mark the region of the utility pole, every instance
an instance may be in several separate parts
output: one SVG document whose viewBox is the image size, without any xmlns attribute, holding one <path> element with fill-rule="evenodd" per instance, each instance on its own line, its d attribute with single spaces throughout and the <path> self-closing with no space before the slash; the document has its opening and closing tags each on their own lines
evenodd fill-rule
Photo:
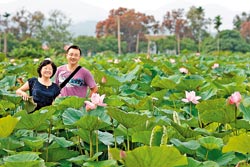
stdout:
<svg viewBox="0 0 250 167">
<path fill-rule="evenodd" d="M 139 53 L 139 41 L 140 33 L 137 34 L 136 47 L 136 53 Z"/>
<path fill-rule="evenodd" d="M 7 56 L 7 41 L 8 27 L 8 17 L 11 15 L 9 13 L 5 12 L 6 13 L 2 16 L 5 17 L 5 22 L 4 20 L 5 25 L 4 38 L 4 49 L 3 49 L 6 56 Z"/>
<path fill-rule="evenodd" d="M 117 36 L 118 40 L 118 55 L 121 55 L 121 44 L 120 31 L 120 17 L 121 16 L 117 15 L 117 34 L 118 38 Z"/>
</svg>

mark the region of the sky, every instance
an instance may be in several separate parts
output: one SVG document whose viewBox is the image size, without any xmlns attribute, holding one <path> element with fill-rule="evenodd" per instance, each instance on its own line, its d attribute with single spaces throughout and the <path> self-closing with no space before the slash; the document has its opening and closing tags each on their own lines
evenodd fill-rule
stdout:
<svg viewBox="0 0 250 167">
<path fill-rule="evenodd" d="M 168 4 L 172 4 L 178 1 L 180 2 L 184 0 L 182 0 L 80 0 L 86 3 L 104 8 L 108 10 L 108 9 L 121 6 L 133 8 L 140 10 L 154 10 L 159 8 L 164 5 Z M 193 4 L 193 5 L 200 6 L 209 4 L 212 5 L 216 4 L 227 8 L 236 11 L 240 11 L 244 10 L 245 11 L 249 11 L 250 1 L 248 0 L 241 0 L 237 1 L 233 0 L 185 0 L 186 1 Z"/>
<path fill-rule="evenodd" d="M 86 19 L 99 21 L 107 18 L 110 10 L 113 9 L 117 9 L 120 7 L 125 7 L 129 9 L 134 9 L 138 12 L 145 13 L 148 15 L 153 15 L 157 20 L 161 22 L 163 17 L 167 10 L 178 9 L 182 8 L 187 12 L 191 6 L 202 7 L 206 10 L 205 11 L 206 17 L 213 19 L 218 15 L 220 15 L 223 23 L 221 27 L 223 29 L 232 29 L 233 27 L 232 21 L 235 15 L 240 14 L 244 11 L 250 14 L 250 0 L 241 0 L 237 1 L 233 0 L 0 0 L 0 14 L 4 9 L 9 10 L 13 9 L 13 11 L 19 10 L 16 7 L 21 4 L 29 9 L 40 10 L 46 13 L 50 9 L 58 7 L 59 8 L 63 8 L 69 17 L 76 23 Z M 85 4 L 95 7 L 97 7 L 96 11 L 90 10 L 94 8 L 87 8 Z M 79 4 L 80 1 L 83 4 Z"/>
</svg>

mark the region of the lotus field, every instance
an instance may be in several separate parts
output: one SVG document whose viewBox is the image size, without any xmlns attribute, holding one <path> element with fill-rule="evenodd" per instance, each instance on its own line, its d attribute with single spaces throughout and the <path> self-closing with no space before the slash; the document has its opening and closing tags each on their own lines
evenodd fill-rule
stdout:
<svg viewBox="0 0 250 167">
<path fill-rule="evenodd" d="M 32 58 L 14 59 L 5 58 L 1 61 L 0 72 L 0 167 L 42 167 L 46 166 L 79 167 L 87 166 L 96 167 L 116 167 L 120 166 L 129 167 L 232 167 L 238 165 L 248 166 L 250 147 L 250 137 L 249 133 L 250 127 L 250 86 L 249 82 L 250 68 L 250 56 L 246 54 L 224 55 L 217 56 L 207 55 L 152 55 L 148 57 L 143 54 L 133 54 L 120 56 L 109 54 L 104 54 L 91 57 L 83 57 L 79 64 L 90 70 L 94 76 L 99 88 L 97 96 L 101 105 L 95 104 L 91 111 L 86 111 L 84 104 L 89 105 L 93 104 L 93 98 L 58 97 L 53 105 L 41 109 L 33 113 L 28 113 L 33 106 L 27 102 L 23 102 L 21 98 L 15 94 L 15 90 L 30 77 L 37 76 L 36 69 L 42 58 L 38 61 Z M 51 57 L 58 67 L 66 62 L 64 56 Z"/>
</svg>

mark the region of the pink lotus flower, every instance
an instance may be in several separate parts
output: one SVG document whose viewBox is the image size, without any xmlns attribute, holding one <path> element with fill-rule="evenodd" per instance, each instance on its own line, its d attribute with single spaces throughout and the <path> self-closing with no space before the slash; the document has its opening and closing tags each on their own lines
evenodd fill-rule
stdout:
<svg viewBox="0 0 250 167">
<path fill-rule="evenodd" d="M 93 110 L 91 109 L 96 109 L 98 105 L 99 106 L 105 106 L 108 104 L 103 103 L 104 97 L 105 99 L 105 94 L 100 96 L 98 93 L 93 93 L 91 97 L 91 101 L 85 101 L 84 103 L 86 104 L 85 109 L 86 107 L 86 111 Z"/>
<path fill-rule="evenodd" d="M 218 63 L 214 63 L 212 67 L 210 68 L 214 69 L 219 67 L 219 64 Z"/>
<path fill-rule="evenodd" d="M 86 111 L 92 110 L 98 108 L 96 107 L 98 106 L 93 103 L 89 101 L 86 101 L 84 102 L 85 104 Z"/>
<path fill-rule="evenodd" d="M 120 158 L 122 159 L 126 158 L 126 152 L 122 150 L 120 152 Z"/>
<path fill-rule="evenodd" d="M 202 98 L 200 96 L 196 96 L 196 93 L 193 91 L 187 92 L 189 91 L 185 91 L 186 97 L 187 98 L 183 98 L 182 101 L 186 103 L 193 102 L 191 103 L 196 104 L 200 102 L 198 100 Z"/>
<path fill-rule="evenodd" d="M 48 45 L 44 44 L 42 46 L 43 51 L 44 50 L 49 50 L 49 49 Z"/>
<path fill-rule="evenodd" d="M 104 75 L 101 80 L 102 83 L 106 83 L 107 81 L 106 77 Z"/>
<path fill-rule="evenodd" d="M 134 60 L 136 63 L 140 63 L 141 62 L 140 58 L 134 58 Z"/>
<path fill-rule="evenodd" d="M 176 62 L 174 58 L 173 60 L 171 57 L 170 62 L 172 64 L 174 64 Z"/>
<path fill-rule="evenodd" d="M 229 98 L 228 100 L 229 104 L 236 104 L 237 108 L 238 107 L 242 99 L 241 94 L 238 92 L 234 92 Z"/>
<path fill-rule="evenodd" d="M 104 104 L 103 102 L 104 98 L 105 98 L 105 94 L 100 96 L 98 93 L 93 93 L 91 97 L 91 99 L 92 103 L 93 103 L 99 106 L 106 106 L 105 102 Z"/>
<path fill-rule="evenodd" d="M 115 59 L 114 62 L 114 64 L 118 64 L 120 62 L 119 59 Z"/>
<path fill-rule="evenodd" d="M 188 69 L 187 69 L 183 67 L 182 67 L 178 70 L 182 73 L 187 74 L 188 73 Z"/>
</svg>

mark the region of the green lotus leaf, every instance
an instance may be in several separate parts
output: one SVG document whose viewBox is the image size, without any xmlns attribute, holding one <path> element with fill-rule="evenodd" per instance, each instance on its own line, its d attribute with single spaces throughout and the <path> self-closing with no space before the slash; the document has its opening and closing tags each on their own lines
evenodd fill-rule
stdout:
<svg viewBox="0 0 250 167">
<path fill-rule="evenodd" d="M 16 126 L 16 125 L 20 119 L 21 118 L 16 118 L 9 115 L 8 116 L 1 118 L 0 119 L 0 138 L 8 137 L 13 131 Z"/>
<path fill-rule="evenodd" d="M 16 75 L 10 75 L 6 76 L 2 79 L 0 81 L 1 89 L 7 90 L 14 85 L 15 85 L 16 79 Z"/>
<path fill-rule="evenodd" d="M 114 160 L 105 160 L 101 161 L 97 161 L 87 162 L 83 163 L 83 166 L 87 166 L 100 167 L 117 167 L 117 162 Z"/>
<path fill-rule="evenodd" d="M 102 156 L 102 152 L 98 152 L 97 154 L 96 152 L 93 156 L 93 157 L 90 158 L 88 155 L 82 155 L 75 157 L 71 157 L 73 158 L 68 159 L 68 161 L 73 162 L 79 165 L 82 165 L 84 162 L 89 161 L 93 161 L 97 159 L 101 154 Z"/>
<path fill-rule="evenodd" d="M 109 106 L 121 106 L 125 103 L 121 100 L 121 97 L 117 95 L 112 95 L 110 96 L 105 99 L 105 103 Z"/>
<path fill-rule="evenodd" d="M 202 167 L 202 162 L 200 162 L 196 160 L 191 157 L 187 157 L 188 164 L 186 165 L 181 165 L 177 167 Z"/>
<path fill-rule="evenodd" d="M 80 108 L 84 106 L 84 101 L 86 100 L 85 98 L 81 98 L 76 96 L 68 96 L 66 97 L 62 97 L 56 98 L 55 102 L 54 104 L 58 105 L 58 107 L 57 105 L 58 109 L 62 109 L 62 110 L 68 107 L 71 108 L 79 109 Z"/>
<path fill-rule="evenodd" d="M 164 89 L 174 89 L 176 87 L 176 83 L 171 80 L 167 78 L 161 77 L 158 75 L 156 76 L 155 76 L 151 83 L 152 88 L 153 87 L 156 87 Z"/>
<path fill-rule="evenodd" d="M 69 149 L 60 147 L 61 148 L 54 148 L 48 149 L 48 161 L 55 162 L 57 162 L 61 160 L 65 160 L 70 158 L 75 157 L 79 155 L 79 152 L 70 150 Z M 44 151 L 41 156 L 44 160 L 46 158 L 46 154 Z"/>
<path fill-rule="evenodd" d="M 94 70 L 93 73 L 96 79 L 96 81 L 102 85 L 109 87 L 119 87 L 121 84 L 122 83 L 115 78 L 115 77 L 100 70 Z M 101 81 L 104 76 L 106 79 L 106 83 L 102 83 Z"/>
<path fill-rule="evenodd" d="M 243 117 L 246 121 L 250 121 L 250 106 L 246 106 L 246 107 L 241 103 L 239 107 L 241 109 L 239 110 L 243 112 Z"/>
<path fill-rule="evenodd" d="M 127 128 L 132 128 L 142 124 L 146 124 L 146 121 L 151 119 L 146 116 L 147 115 L 142 115 L 131 112 L 132 113 L 127 113 L 123 111 L 116 108 L 108 108 L 108 110 L 107 114 L 111 116 L 111 117 L 115 119 L 120 123 Z"/>
<path fill-rule="evenodd" d="M 16 126 L 17 129 L 22 129 L 37 130 L 45 128 L 49 126 L 47 120 L 50 119 L 55 111 L 56 110 L 52 107 L 54 106 L 46 106 L 48 107 L 44 107 L 39 110 L 38 110 L 31 114 L 29 114 L 24 110 L 18 112 L 13 116 L 18 117 L 22 117 Z"/>
<path fill-rule="evenodd" d="M 195 90 L 203 84 L 204 80 L 205 79 L 201 76 L 197 75 L 190 75 L 192 76 L 188 76 L 184 78 L 183 77 L 178 85 L 177 83 L 176 89 L 178 89 L 180 91 L 184 90 L 188 91 Z"/>
<path fill-rule="evenodd" d="M 18 167 L 44 167 L 45 165 L 43 160 L 39 158 L 39 156 L 35 153 L 34 153 L 25 152 L 21 153 L 13 155 L 6 157 L 3 158 L 4 164 L 7 167 Z"/>
<path fill-rule="evenodd" d="M 138 64 L 134 69 L 123 75 L 122 76 L 116 77 L 116 79 L 123 83 L 126 82 L 130 82 L 138 76 L 136 75 L 141 69 L 141 68 Z"/>
<path fill-rule="evenodd" d="M 134 132 L 132 136 L 132 142 L 138 142 L 142 143 L 146 145 L 149 145 L 150 141 L 151 131 L 137 131 L 139 132 Z"/>
<path fill-rule="evenodd" d="M 6 114 L 5 111 L 11 109 L 9 110 L 13 110 L 17 107 L 16 106 L 13 102 L 6 100 L 0 100 L 0 112 L 1 110 L 5 112 L 2 112 Z"/>
<path fill-rule="evenodd" d="M 77 121 L 84 115 L 82 111 L 72 108 L 68 108 L 63 112 L 62 116 L 63 122 L 65 125 L 72 125 Z"/>
<path fill-rule="evenodd" d="M 229 152 L 231 151 L 243 153 L 243 154 L 250 153 L 250 147 L 249 143 L 250 139 L 250 136 L 246 134 L 240 134 L 242 135 L 230 137 L 228 143 L 223 147 L 222 151 L 225 152 Z"/>
<path fill-rule="evenodd" d="M 219 164 L 213 161 L 207 161 L 202 163 L 204 167 L 220 167 Z"/>
<path fill-rule="evenodd" d="M 72 146 L 75 144 L 71 141 L 66 140 L 64 137 L 54 137 L 54 139 L 55 143 L 56 143 L 62 147 L 66 147 L 64 148 Z"/>
<path fill-rule="evenodd" d="M 227 152 L 229 153 L 225 153 L 218 157 L 217 156 L 216 162 L 221 166 L 225 166 L 229 164 L 231 163 L 229 162 L 232 162 L 236 157 L 234 152 Z"/>
<path fill-rule="evenodd" d="M 233 105 L 229 105 L 227 104 L 227 100 L 223 98 L 218 98 L 220 99 L 215 99 L 203 101 L 202 102 L 197 104 L 196 107 L 197 108 L 200 115 L 200 118 L 202 122 L 206 123 L 217 122 L 225 124 L 225 123 L 229 123 L 235 120 L 235 112 L 234 107 Z"/>
<path fill-rule="evenodd" d="M 246 120 L 242 119 L 237 119 L 237 120 L 229 124 L 234 128 L 239 129 L 241 129 L 250 130 L 250 122 Z"/>
<path fill-rule="evenodd" d="M 0 138 L 0 148 L 3 149 L 14 150 L 20 148 L 24 146 L 24 143 L 23 142 L 13 138 L 7 137 L 9 138 Z"/>
<path fill-rule="evenodd" d="M 43 147 L 43 145 L 45 141 L 43 138 L 39 137 L 33 137 L 25 136 L 27 137 L 23 137 L 21 140 L 25 143 L 25 145 L 30 147 L 31 148 L 35 150 L 37 150 Z"/>
<path fill-rule="evenodd" d="M 202 146 L 209 150 L 216 149 L 221 149 L 224 144 L 223 145 L 223 140 L 221 138 L 217 138 L 212 136 L 208 136 L 206 137 L 201 138 L 200 137 L 199 142 L 201 145 Z"/>
<path fill-rule="evenodd" d="M 185 138 L 190 138 L 198 136 L 199 135 L 203 133 L 196 131 L 193 130 L 189 127 L 184 127 L 174 122 L 171 122 L 171 125 Z"/>
<path fill-rule="evenodd" d="M 125 166 L 128 167 L 162 167 L 163 165 L 167 167 L 174 167 L 179 165 L 183 165 L 187 164 L 187 159 L 185 156 L 181 155 L 179 151 L 174 147 L 170 146 L 161 146 L 159 147 L 155 146 L 151 147 L 147 146 L 143 146 L 130 151 L 126 152 L 126 156 L 123 158 Z"/>
<path fill-rule="evenodd" d="M 198 141 L 192 140 L 185 142 L 181 142 L 180 140 L 176 139 L 171 139 L 170 142 L 174 144 L 178 149 L 180 151 L 183 153 L 186 153 L 191 155 L 195 154 L 196 150 L 200 147 L 200 143 L 199 145 Z"/>
<path fill-rule="evenodd" d="M 32 96 L 30 97 L 29 97 L 27 101 L 23 101 L 24 105 L 24 109 L 29 113 L 34 111 L 37 106 L 37 103 L 35 103 Z"/>
<path fill-rule="evenodd" d="M 88 115 L 86 115 L 82 117 L 81 116 L 80 120 L 76 121 L 74 125 L 76 125 L 80 128 L 85 129 L 90 131 L 97 130 L 98 130 L 102 128 L 110 126 L 110 125 L 101 120 L 99 117 Z"/>
</svg>

